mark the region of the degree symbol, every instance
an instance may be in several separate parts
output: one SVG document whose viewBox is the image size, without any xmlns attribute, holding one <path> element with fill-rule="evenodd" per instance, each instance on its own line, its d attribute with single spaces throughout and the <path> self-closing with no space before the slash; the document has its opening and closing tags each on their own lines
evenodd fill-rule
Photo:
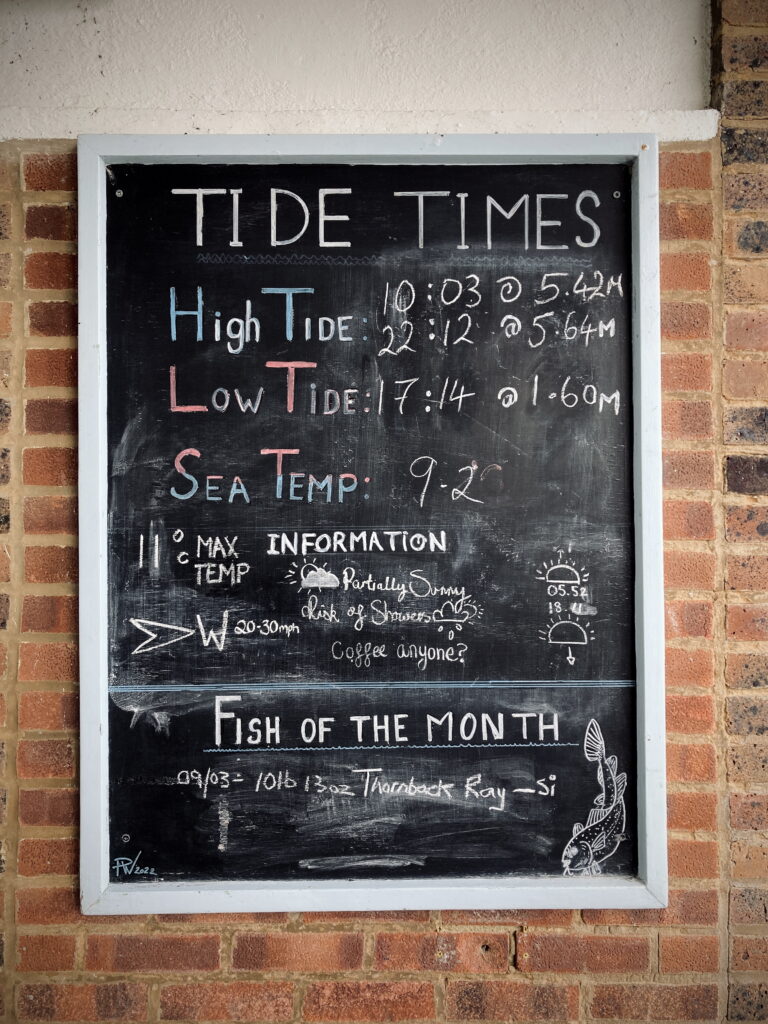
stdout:
<svg viewBox="0 0 768 1024">
<path fill-rule="evenodd" d="M 173 532 L 172 538 L 174 542 L 179 543 L 183 540 L 184 536 L 184 530 L 178 529 Z"/>
</svg>

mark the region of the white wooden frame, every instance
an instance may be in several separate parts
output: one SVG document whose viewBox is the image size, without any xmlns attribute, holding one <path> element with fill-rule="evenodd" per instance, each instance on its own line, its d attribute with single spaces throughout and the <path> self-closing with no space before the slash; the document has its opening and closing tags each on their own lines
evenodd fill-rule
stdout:
<svg viewBox="0 0 768 1024">
<path fill-rule="evenodd" d="M 663 565 L 661 510 L 661 466 L 658 235 L 658 153 L 654 135 L 263 136 L 81 136 L 78 145 L 79 230 L 80 598 L 81 735 L 81 905 L 85 914 L 110 914 L 409 909 L 584 908 L 658 908 L 667 904 L 665 772 Z M 627 163 L 632 168 L 634 441 L 636 554 L 637 780 L 640 835 L 638 878 L 569 877 L 361 880 L 114 884 L 109 881 L 108 817 L 107 570 L 106 292 L 106 164 L 118 162 L 165 163 L 174 161 L 205 163 L 337 162 L 466 164 Z"/>
</svg>

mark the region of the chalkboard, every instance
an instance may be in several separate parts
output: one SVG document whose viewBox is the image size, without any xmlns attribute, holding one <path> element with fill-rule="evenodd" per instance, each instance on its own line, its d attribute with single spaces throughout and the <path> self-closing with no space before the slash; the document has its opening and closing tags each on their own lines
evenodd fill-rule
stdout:
<svg viewBox="0 0 768 1024">
<path fill-rule="evenodd" d="M 663 825 L 658 488 L 657 336 L 651 249 L 654 140 L 609 138 L 584 142 L 490 139 L 378 140 L 194 140 L 137 140 L 81 139 L 84 254 L 80 279 L 94 294 L 81 335 L 82 484 L 97 516 L 82 504 L 83 779 L 95 779 L 85 792 L 84 910 L 100 913 L 147 909 L 281 909 L 402 906 L 657 905 L 664 901 L 664 855 L 648 824 Z"/>
</svg>

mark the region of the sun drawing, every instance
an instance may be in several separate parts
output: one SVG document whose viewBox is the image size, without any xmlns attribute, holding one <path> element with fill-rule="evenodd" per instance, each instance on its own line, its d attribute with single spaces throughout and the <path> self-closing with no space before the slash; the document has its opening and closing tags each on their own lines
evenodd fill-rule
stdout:
<svg viewBox="0 0 768 1024">
<path fill-rule="evenodd" d="M 539 630 L 539 637 L 551 644 L 556 644 L 572 646 L 585 645 L 595 637 L 589 623 L 582 624 L 569 617 L 558 619 L 551 619 L 546 628 Z"/>
<path fill-rule="evenodd" d="M 566 660 L 572 667 L 575 663 L 576 659 L 573 653 L 573 648 L 586 645 L 593 639 L 595 635 L 589 622 L 579 623 L 569 616 L 564 618 L 551 619 L 547 626 L 539 631 L 539 638 L 553 645 L 559 645 L 567 648 Z"/>
<path fill-rule="evenodd" d="M 565 558 L 561 550 L 558 554 L 559 558 L 545 563 L 537 570 L 536 578 L 549 584 L 556 584 L 581 585 L 589 579 L 589 574 L 583 565 L 579 570 L 573 559 Z"/>
</svg>

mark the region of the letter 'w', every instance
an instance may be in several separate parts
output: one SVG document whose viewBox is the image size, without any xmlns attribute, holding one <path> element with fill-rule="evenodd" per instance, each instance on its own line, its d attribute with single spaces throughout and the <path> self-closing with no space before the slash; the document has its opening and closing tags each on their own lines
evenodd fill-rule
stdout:
<svg viewBox="0 0 768 1024">
<path fill-rule="evenodd" d="M 199 614 L 196 617 L 198 627 L 204 647 L 208 647 L 212 641 L 219 651 L 223 650 L 227 632 L 228 624 L 228 611 L 224 611 L 222 619 L 222 625 L 220 630 L 211 629 L 207 631 Z"/>
</svg>

